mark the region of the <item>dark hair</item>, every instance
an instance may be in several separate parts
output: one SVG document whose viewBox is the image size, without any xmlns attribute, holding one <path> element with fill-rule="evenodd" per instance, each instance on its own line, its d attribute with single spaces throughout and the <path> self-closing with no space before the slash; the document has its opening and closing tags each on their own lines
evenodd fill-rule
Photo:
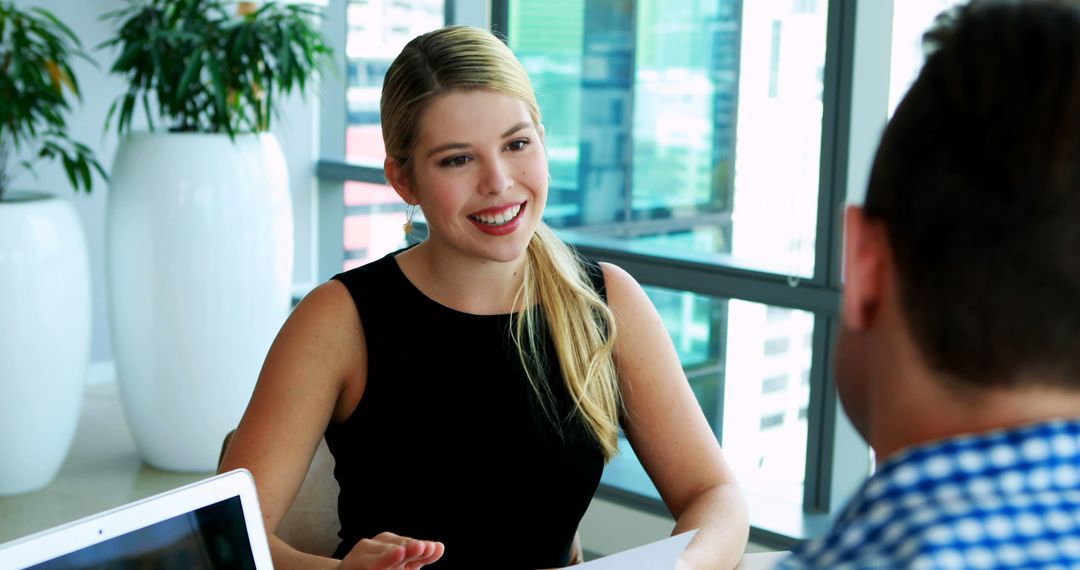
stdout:
<svg viewBox="0 0 1080 570">
<path fill-rule="evenodd" d="M 898 270 L 901 303 L 915 341 L 933 368 L 959 378 L 962 384 L 1015 388 L 1031 377 L 1044 384 L 1080 388 L 1080 3 L 1066 0 L 977 1 L 942 15 L 924 39 L 930 52 L 921 73 L 896 110 L 878 149 L 865 202 L 866 216 L 885 223 Z"/>
</svg>

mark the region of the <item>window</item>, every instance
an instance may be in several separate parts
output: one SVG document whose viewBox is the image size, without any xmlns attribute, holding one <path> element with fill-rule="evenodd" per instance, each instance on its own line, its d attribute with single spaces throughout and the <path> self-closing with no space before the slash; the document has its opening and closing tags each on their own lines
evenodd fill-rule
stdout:
<svg viewBox="0 0 1080 570">
<path fill-rule="evenodd" d="M 785 373 L 780 375 L 772 376 L 764 379 L 762 383 L 762 394 L 771 394 L 783 391 L 787 387 L 788 381 L 788 377 Z"/>
<path fill-rule="evenodd" d="M 533 79 L 544 116 L 552 177 L 547 219 L 553 226 L 621 240 L 645 250 L 666 254 L 674 251 L 797 277 L 811 277 L 814 270 L 827 2 L 711 0 L 593 2 L 589 0 L 509 0 L 509 41 Z"/>
<path fill-rule="evenodd" d="M 345 159 L 381 169 L 385 155 L 380 124 L 379 103 L 383 78 L 392 61 L 410 39 L 417 35 L 445 25 L 445 0 L 348 0 L 346 5 L 347 31 L 345 48 L 347 74 L 346 98 Z M 389 186 L 379 183 L 346 181 L 344 189 L 345 216 L 343 241 L 347 257 L 343 268 L 348 269 L 374 260 L 389 252 L 404 246 L 406 238 L 402 230 L 406 217 L 406 205 Z"/>
<path fill-rule="evenodd" d="M 766 355 L 773 355 L 786 353 L 788 351 L 790 344 L 790 340 L 787 338 L 772 338 L 766 340 L 764 344 L 764 351 Z"/>
<path fill-rule="evenodd" d="M 766 311 L 766 317 L 769 322 L 776 322 L 786 320 L 790 316 L 790 312 L 783 308 L 769 306 Z"/>
<path fill-rule="evenodd" d="M 783 425 L 784 419 L 784 413 L 778 413 L 776 414 L 772 414 L 765 416 L 760 419 L 760 428 L 762 432 Z M 760 463 L 764 464 L 764 457 L 762 457 Z"/>
<path fill-rule="evenodd" d="M 645 288 L 670 333 L 691 387 L 714 431 L 724 447 L 725 455 L 747 492 L 770 497 L 797 506 L 802 503 L 808 425 L 804 416 L 797 421 L 783 422 L 785 416 L 793 417 L 809 403 L 809 387 L 788 385 L 788 376 L 808 373 L 811 363 L 810 352 L 803 350 L 768 353 L 763 339 L 779 330 L 812 331 L 814 326 L 814 315 L 804 311 L 788 310 L 751 302 L 698 295 L 687 292 L 649 286 Z M 657 499 L 659 495 L 625 440 L 620 440 L 621 454 L 610 463 L 601 480 L 605 485 Z M 785 310 L 790 314 L 786 319 L 770 321 L 768 313 Z M 737 406 L 725 407 L 724 402 L 738 402 Z"/>
<path fill-rule="evenodd" d="M 345 50 L 348 82 L 346 89 L 347 105 L 346 158 L 381 165 L 385 156 L 379 123 L 379 102 L 383 77 L 391 62 L 410 39 L 418 35 L 445 25 L 445 0 L 413 0 L 401 1 L 379 0 L 347 0 L 347 33 Z"/>
</svg>

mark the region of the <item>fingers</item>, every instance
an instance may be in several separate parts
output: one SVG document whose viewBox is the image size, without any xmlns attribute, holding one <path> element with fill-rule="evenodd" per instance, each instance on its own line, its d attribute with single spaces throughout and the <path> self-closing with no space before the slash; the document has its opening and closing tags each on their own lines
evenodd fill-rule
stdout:
<svg viewBox="0 0 1080 570">
<path fill-rule="evenodd" d="M 442 557 L 445 548 L 443 543 L 439 542 L 425 541 L 430 548 L 426 551 L 426 555 L 417 558 L 417 561 L 424 565 L 434 563 Z"/>
<path fill-rule="evenodd" d="M 403 565 L 407 560 L 406 548 L 401 546 L 396 546 L 386 545 L 381 555 L 377 555 L 376 560 L 370 570 L 395 570 Z"/>
<path fill-rule="evenodd" d="M 440 559 L 444 551 L 444 546 L 441 542 L 427 541 L 414 541 L 407 546 L 405 570 L 417 570 L 425 565 L 433 563 Z"/>
<path fill-rule="evenodd" d="M 383 532 L 370 539 L 363 539 L 356 544 L 343 561 L 343 568 L 359 570 L 415 570 L 439 560 L 444 551 L 444 545 L 438 542 L 412 539 L 387 532 Z"/>
<path fill-rule="evenodd" d="M 407 546 L 384 541 L 377 539 L 363 539 L 357 543 L 342 562 L 342 567 L 351 570 L 398 570 L 407 560 Z"/>
</svg>

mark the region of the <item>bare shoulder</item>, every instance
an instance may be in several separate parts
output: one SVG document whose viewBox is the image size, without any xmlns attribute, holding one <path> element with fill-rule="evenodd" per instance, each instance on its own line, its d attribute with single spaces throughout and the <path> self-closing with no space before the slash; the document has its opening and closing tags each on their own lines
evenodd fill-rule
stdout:
<svg viewBox="0 0 1080 570">
<path fill-rule="evenodd" d="M 352 297 L 344 284 L 335 280 L 330 280 L 320 285 L 307 294 L 296 307 L 290 316 L 289 321 L 296 321 L 297 326 L 313 326 L 321 328 L 328 327 L 332 330 L 338 327 L 354 329 L 360 327 L 360 321 Z"/>
<path fill-rule="evenodd" d="M 609 306 L 615 311 L 631 309 L 639 307 L 641 303 L 649 303 L 648 299 L 639 283 L 624 269 L 616 265 L 605 262 L 599 262 L 604 277 Z"/>
<path fill-rule="evenodd" d="M 344 285 L 333 280 L 319 286 L 310 292 L 291 313 L 275 339 L 262 375 L 272 381 L 276 371 L 289 370 L 291 376 L 306 369 L 310 380 L 334 381 L 340 382 L 344 371 L 341 367 L 346 366 L 362 337 L 360 321 L 352 299 Z M 312 377 L 311 372 L 320 372 Z"/>
<path fill-rule="evenodd" d="M 654 382 L 658 376 L 679 376 L 681 370 L 669 336 L 661 318 L 640 284 L 626 271 L 616 265 L 601 263 L 605 278 L 608 304 L 614 315 L 616 325 L 615 348 L 615 357 L 624 389 L 631 391 L 641 383 Z M 628 402 L 633 403 L 633 398 L 628 397 Z"/>
</svg>

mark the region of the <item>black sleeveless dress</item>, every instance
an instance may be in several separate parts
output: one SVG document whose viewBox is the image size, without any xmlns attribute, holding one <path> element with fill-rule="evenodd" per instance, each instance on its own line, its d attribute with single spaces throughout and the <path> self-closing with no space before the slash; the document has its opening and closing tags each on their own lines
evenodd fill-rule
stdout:
<svg viewBox="0 0 1080 570">
<path fill-rule="evenodd" d="M 338 503 L 342 541 L 334 556 L 341 558 L 361 539 L 386 531 L 415 538 L 442 541 L 446 547 L 444 557 L 430 568 L 548 568 L 566 565 L 575 531 L 597 487 L 603 467 L 603 454 L 572 411 L 573 407 L 554 357 L 547 359 L 547 383 L 556 400 L 559 427 L 543 414 L 528 383 L 510 335 L 512 315 L 479 316 L 456 311 L 427 298 L 405 277 L 393 256 L 397 253 L 334 277 L 352 293 L 367 339 L 368 369 L 366 390 L 354 413 L 346 421 L 328 426 L 325 437 L 336 462 L 335 475 L 341 487 Z M 604 296 L 603 276 L 598 265 L 585 263 L 596 290 Z M 554 355 L 549 336 L 544 333 L 545 354 Z"/>
</svg>

